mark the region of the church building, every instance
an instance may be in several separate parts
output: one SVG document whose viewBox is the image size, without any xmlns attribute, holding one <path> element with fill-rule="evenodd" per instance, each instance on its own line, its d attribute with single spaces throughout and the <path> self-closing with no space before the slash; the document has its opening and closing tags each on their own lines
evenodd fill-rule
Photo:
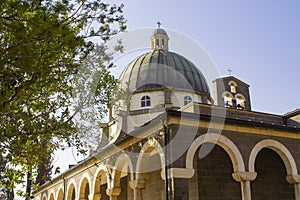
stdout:
<svg viewBox="0 0 300 200">
<path fill-rule="evenodd" d="M 300 140 L 300 109 L 282 115 L 278 115 L 253 111 L 251 107 L 249 85 L 236 77 L 230 75 L 226 77 L 216 77 L 211 91 L 204 75 L 197 66 L 183 56 L 169 50 L 169 38 L 167 32 L 159 26 L 153 32 L 151 36 L 151 50 L 135 59 L 125 68 L 120 77 L 121 85 L 130 91 L 130 99 L 126 101 L 121 101 L 112 110 L 111 121 L 103 125 L 107 137 L 103 139 L 97 151 L 88 158 L 41 186 L 34 193 L 34 200 L 240 200 L 291 200 L 300 200 Z"/>
</svg>

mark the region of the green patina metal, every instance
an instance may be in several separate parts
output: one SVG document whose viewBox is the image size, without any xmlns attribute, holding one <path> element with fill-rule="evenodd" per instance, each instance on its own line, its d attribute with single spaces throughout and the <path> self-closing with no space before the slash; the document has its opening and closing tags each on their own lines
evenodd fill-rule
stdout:
<svg viewBox="0 0 300 200">
<path fill-rule="evenodd" d="M 186 58 L 176 53 L 168 51 L 162 50 L 154 50 L 140 56 L 131 62 L 126 68 L 120 78 L 124 83 L 128 83 L 130 91 L 134 92 L 161 88 L 168 87 L 176 89 L 181 89 L 192 90 L 196 92 L 210 96 L 209 92 L 209 88 L 206 80 L 204 76 L 198 68 L 190 61 Z"/>
</svg>

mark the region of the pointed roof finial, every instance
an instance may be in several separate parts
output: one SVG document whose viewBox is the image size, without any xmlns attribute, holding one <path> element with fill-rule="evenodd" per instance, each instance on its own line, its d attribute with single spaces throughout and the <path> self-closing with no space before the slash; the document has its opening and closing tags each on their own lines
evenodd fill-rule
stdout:
<svg viewBox="0 0 300 200">
<path fill-rule="evenodd" d="M 161 22 L 159 21 L 157 23 L 159 29 L 161 25 Z"/>
</svg>

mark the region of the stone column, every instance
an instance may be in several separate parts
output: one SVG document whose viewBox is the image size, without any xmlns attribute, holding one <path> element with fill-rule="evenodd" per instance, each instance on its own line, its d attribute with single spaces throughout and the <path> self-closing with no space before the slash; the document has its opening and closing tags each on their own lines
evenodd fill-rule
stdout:
<svg viewBox="0 0 300 200">
<path fill-rule="evenodd" d="M 129 182 L 130 187 L 134 190 L 134 200 L 140 200 L 144 199 L 142 197 L 142 189 L 146 188 L 145 187 L 145 183 L 146 183 L 145 179 L 140 179 L 138 180 L 133 180 Z"/>
<path fill-rule="evenodd" d="M 241 186 L 242 200 L 251 200 L 251 192 L 250 181 L 256 180 L 257 174 L 256 172 L 236 172 L 232 174 L 232 176 L 234 179 L 236 181 L 241 183 Z"/>
<path fill-rule="evenodd" d="M 294 190 L 295 196 L 295 200 L 300 200 L 300 175 L 290 175 L 286 176 L 286 180 L 289 182 L 287 183 L 294 184 Z"/>
<path fill-rule="evenodd" d="M 169 168 L 168 171 L 168 175 L 169 187 L 166 192 L 170 193 L 169 194 L 169 198 L 170 200 L 177 199 L 189 199 L 189 180 L 194 174 L 194 169 L 180 168 Z M 161 172 L 161 176 L 164 181 L 166 179 L 165 175 L 165 171 L 164 170 Z M 170 190 L 168 189 L 171 188 Z"/>
<path fill-rule="evenodd" d="M 109 188 L 106 190 L 106 194 L 110 197 L 110 200 L 117 200 L 117 198 L 119 195 L 121 191 L 121 188 L 117 187 L 113 188 Z"/>
</svg>

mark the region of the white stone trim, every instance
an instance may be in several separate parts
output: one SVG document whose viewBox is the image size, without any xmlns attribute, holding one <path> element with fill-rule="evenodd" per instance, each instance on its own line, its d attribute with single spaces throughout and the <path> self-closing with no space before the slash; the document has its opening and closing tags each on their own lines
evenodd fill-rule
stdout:
<svg viewBox="0 0 300 200">
<path fill-rule="evenodd" d="M 55 200 L 55 193 L 54 188 L 52 188 L 49 193 L 48 198 L 48 200 Z M 53 199 L 50 198 L 53 197 Z"/>
<path fill-rule="evenodd" d="M 94 176 L 93 181 L 93 187 L 91 189 L 91 194 L 95 194 L 100 193 L 100 191 L 96 191 L 95 188 L 99 188 L 97 189 L 100 190 L 100 185 L 96 184 L 99 182 L 97 180 L 99 176 L 99 174 L 104 175 L 105 175 L 107 183 L 107 188 L 109 188 L 110 184 L 109 176 L 109 172 L 106 166 L 102 164 L 99 167 L 98 165 L 96 172 L 95 171 L 93 178 Z"/>
<path fill-rule="evenodd" d="M 163 149 L 157 140 L 153 138 L 149 139 L 147 141 L 142 147 L 138 156 L 136 167 L 136 179 L 142 179 L 141 175 L 139 175 L 145 171 L 144 169 L 150 153 L 156 150 L 157 151 L 158 151 L 161 163 L 161 169 L 164 170 L 165 162 L 165 158 L 164 154 Z"/>
<path fill-rule="evenodd" d="M 113 183 L 112 187 L 115 187 L 115 184 L 120 181 L 122 171 L 123 167 L 127 164 L 129 171 L 126 171 L 127 173 L 129 172 L 130 174 L 130 179 L 129 181 L 134 179 L 134 175 L 133 166 L 132 162 L 129 156 L 125 153 L 124 153 L 119 156 L 118 157 L 115 163 L 115 165 L 112 174 L 112 179 L 113 179 L 112 183 Z"/>
<path fill-rule="evenodd" d="M 63 196 L 65 195 L 64 192 L 64 187 L 62 183 L 58 188 L 56 194 L 56 200 L 63 200 Z M 62 196 L 63 194 L 62 199 L 59 199 L 59 194 L 61 190 L 62 192 Z"/>
<path fill-rule="evenodd" d="M 188 179 L 193 177 L 195 171 L 194 169 L 180 168 L 169 168 L 168 170 L 168 174 L 169 178 L 184 178 Z M 165 171 L 162 171 L 161 174 L 162 179 L 165 180 Z"/>
<path fill-rule="evenodd" d="M 66 195 L 66 199 L 69 199 L 69 195 L 70 191 L 71 188 L 70 188 L 73 184 L 74 189 L 75 187 L 75 192 L 76 196 L 74 197 L 78 198 L 77 193 L 78 190 L 75 179 L 73 177 L 68 183 L 67 187 L 67 191 L 65 195 Z"/>
<path fill-rule="evenodd" d="M 86 181 L 89 185 L 89 189 L 90 189 L 89 193 L 91 194 L 92 183 L 91 182 L 91 177 L 89 173 L 87 172 L 85 172 L 81 177 L 79 182 L 79 186 L 78 195 L 79 199 L 82 198 L 84 198 L 84 195 L 83 197 L 85 190 L 85 188 L 82 188 L 85 186 L 82 184 L 86 184 Z"/>
<path fill-rule="evenodd" d="M 288 149 L 281 143 L 275 140 L 270 139 L 266 139 L 257 143 L 253 148 L 250 154 L 249 161 L 249 172 L 255 172 L 255 161 L 258 153 L 264 148 L 268 148 L 272 150 L 278 154 L 281 158 L 284 163 L 285 167 L 286 167 L 287 175 L 297 175 L 298 173 L 296 164 L 294 159 L 292 155 Z"/>
<path fill-rule="evenodd" d="M 234 99 L 239 99 L 240 96 L 242 100 L 245 101 L 246 101 L 246 99 L 244 95 L 240 93 L 236 93 L 238 94 L 235 94 Z"/>
<path fill-rule="evenodd" d="M 193 169 L 193 162 L 194 156 L 197 150 L 202 144 L 207 143 L 212 143 L 218 145 L 224 149 L 226 151 L 230 158 L 232 163 L 234 172 L 246 171 L 245 170 L 245 165 L 241 154 L 238 148 L 237 147 L 231 140 L 224 136 L 219 134 L 213 133 L 207 133 L 202 135 L 195 139 L 188 150 L 186 157 L 186 168 L 191 169 Z"/>
<path fill-rule="evenodd" d="M 228 91 L 224 91 L 222 94 L 222 98 L 224 98 L 226 96 L 227 98 L 227 95 L 230 96 L 231 99 L 234 99 L 233 95 L 229 92 Z"/>
<path fill-rule="evenodd" d="M 42 200 L 47 200 L 47 196 L 45 192 L 42 196 Z"/>
<path fill-rule="evenodd" d="M 237 87 L 237 83 L 235 81 L 231 80 L 228 82 L 228 86 L 235 85 L 233 86 Z"/>
</svg>

